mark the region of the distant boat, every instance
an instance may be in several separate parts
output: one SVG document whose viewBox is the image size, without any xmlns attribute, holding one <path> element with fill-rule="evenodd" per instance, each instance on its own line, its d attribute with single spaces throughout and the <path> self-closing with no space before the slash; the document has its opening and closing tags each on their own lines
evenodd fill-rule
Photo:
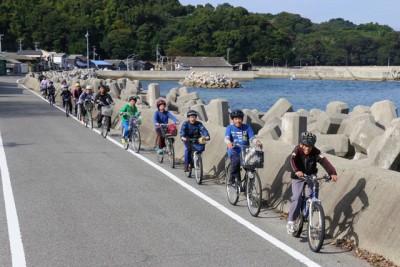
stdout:
<svg viewBox="0 0 400 267">
<path fill-rule="evenodd" d="M 293 73 L 291 73 L 290 76 L 290 80 L 295 80 L 296 79 L 296 75 Z"/>
</svg>

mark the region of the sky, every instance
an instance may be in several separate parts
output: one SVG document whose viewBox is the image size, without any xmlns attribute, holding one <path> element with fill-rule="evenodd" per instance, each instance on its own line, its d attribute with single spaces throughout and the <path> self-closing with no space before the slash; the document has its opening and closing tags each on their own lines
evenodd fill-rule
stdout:
<svg viewBox="0 0 400 267">
<path fill-rule="evenodd" d="M 400 0 L 246 0 L 180 0 L 181 5 L 186 5 L 190 4 L 195 6 L 199 4 L 204 5 L 209 3 L 215 7 L 219 4 L 228 3 L 234 7 L 241 6 L 245 8 L 250 12 L 261 13 L 267 13 L 276 14 L 284 11 L 291 13 L 300 14 L 302 17 L 310 19 L 312 22 L 317 23 L 328 21 L 333 18 L 342 18 L 350 21 L 356 24 L 362 24 L 371 22 L 389 26 L 396 30 L 400 30 Z"/>
</svg>

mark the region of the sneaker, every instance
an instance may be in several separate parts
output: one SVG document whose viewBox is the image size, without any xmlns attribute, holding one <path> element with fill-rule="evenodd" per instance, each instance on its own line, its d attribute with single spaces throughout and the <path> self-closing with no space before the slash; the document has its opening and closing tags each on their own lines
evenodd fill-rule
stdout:
<svg viewBox="0 0 400 267">
<path fill-rule="evenodd" d="M 158 148 L 157 151 L 158 154 L 163 154 L 164 150 L 160 148 Z"/>
<path fill-rule="evenodd" d="M 184 165 L 184 172 L 188 172 L 189 170 L 189 166 L 188 165 Z"/>
<path fill-rule="evenodd" d="M 98 123 L 98 128 L 101 128 L 102 124 L 100 123 Z"/>
<path fill-rule="evenodd" d="M 289 234 L 293 234 L 295 230 L 294 229 L 294 223 L 292 222 L 288 222 L 286 226 L 287 230 L 288 235 Z"/>
<path fill-rule="evenodd" d="M 125 144 L 126 142 L 125 138 L 122 138 L 121 141 L 122 144 Z"/>
</svg>

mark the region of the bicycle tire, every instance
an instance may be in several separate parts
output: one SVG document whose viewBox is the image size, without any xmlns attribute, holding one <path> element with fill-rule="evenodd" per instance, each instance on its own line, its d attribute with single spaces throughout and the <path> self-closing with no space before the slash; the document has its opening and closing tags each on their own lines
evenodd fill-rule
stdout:
<svg viewBox="0 0 400 267">
<path fill-rule="evenodd" d="M 246 194 L 247 206 L 249 211 L 252 216 L 257 217 L 260 211 L 262 203 L 262 187 L 260 178 L 257 171 L 253 171 L 255 172 L 248 172 L 246 176 L 247 180 L 246 185 Z M 254 175 L 254 177 L 250 176 Z"/>
<path fill-rule="evenodd" d="M 174 145 L 172 141 L 170 140 L 168 143 L 168 155 L 170 166 L 171 168 L 175 168 L 175 156 Z"/>
<path fill-rule="evenodd" d="M 132 131 L 132 147 L 134 152 L 139 153 L 141 146 L 141 139 L 140 132 L 138 128 L 136 128 L 136 129 Z"/>
<path fill-rule="evenodd" d="M 159 148 L 158 143 L 159 137 L 157 137 L 156 140 L 156 149 L 155 147 L 156 151 L 157 159 L 159 163 L 162 163 L 164 158 L 164 152 L 160 153 L 158 153 L 158 146 Z"/>
<path fill-rule="evenodd" d="M 88 111 L 89 116 L 90 128 L 93 129 L 93 120 L 92 111 Z"/>
<path fill-rule="evenodd" d="M 65 109 L 66 117 L 69 117 L 69 104 L 67 101 L 65 104 Z"/>
<path fill-rule="evenodd" d="M 309 211 L 308 230 L 308 241 L 310 249 L 314 252 L 319 252 L 323 244 L 323 243 L 325 236 L 325 218 L 324 211 L 321 204 L 318 202 L 313 202 Z"/>
<path fill-rule="evenodd" d="M 238 187 L 235 182 L 235 184 L 229 184 L 230 174 L 230 162 L 229 164 L 226 168 L 226 189 L 228 201 L 231 205 L 236 205 L 238 201 L 240 192 Z"/>
<path fill-rule="evenodd" d="M 303 210 L 300 210 L 300 212 L 299 216 L 294 222 L 294 233 L 293 231 L 292 236 L 296 237 L 300 237 L 300 236 L 302 232 L 304 223 L 304 219 Z"/>
<path fill-rule="evenodd" d="M 201 154 L 198 154 L 197 157 L 197 162 L 196 162 L 193 160 L 195 178 L 198 185 L 200 185 L 202 184 L 203 176 L 203 167 Z"/>
<path fill-rule="evenodd" d="M 77 112 L 77 119 L 80 123 L 82 119 L 82 114 L 81 109 L 78 105 Z"/>
<path fill-rule="evenodd" d="M 102 120 L 102 124 L 101 135 L 105 138 L 107 137 L 108 133 L 109 117 L 105 116 L 104 116 Z"/>
</svg>

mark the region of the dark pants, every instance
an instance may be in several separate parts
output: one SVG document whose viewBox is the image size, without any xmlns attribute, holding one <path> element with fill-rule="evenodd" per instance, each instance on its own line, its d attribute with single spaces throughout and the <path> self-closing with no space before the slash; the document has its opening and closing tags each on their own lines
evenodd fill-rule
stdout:
<svg viewBox="0 0 400 267">
<path fill-rule="evenodd" d="M 231 179 L 232 183 L 234 181 L 234 177 L 236 177 L 240 179 L 240 154 L 235 153 L 237 152 L 232 152 L 231 157 L 230 155 L 231 169 L 230 176 L 232 180 Z"/>
<path fill-rule="evenodd" d="M 162 129 L 158 128 L 157 127 L 156 132 L 158 139 L 158 148 L 162 149 L 163 148 L 165 147 L 165 140 L 162 136 L 161 130 Z"/>
</svg>

